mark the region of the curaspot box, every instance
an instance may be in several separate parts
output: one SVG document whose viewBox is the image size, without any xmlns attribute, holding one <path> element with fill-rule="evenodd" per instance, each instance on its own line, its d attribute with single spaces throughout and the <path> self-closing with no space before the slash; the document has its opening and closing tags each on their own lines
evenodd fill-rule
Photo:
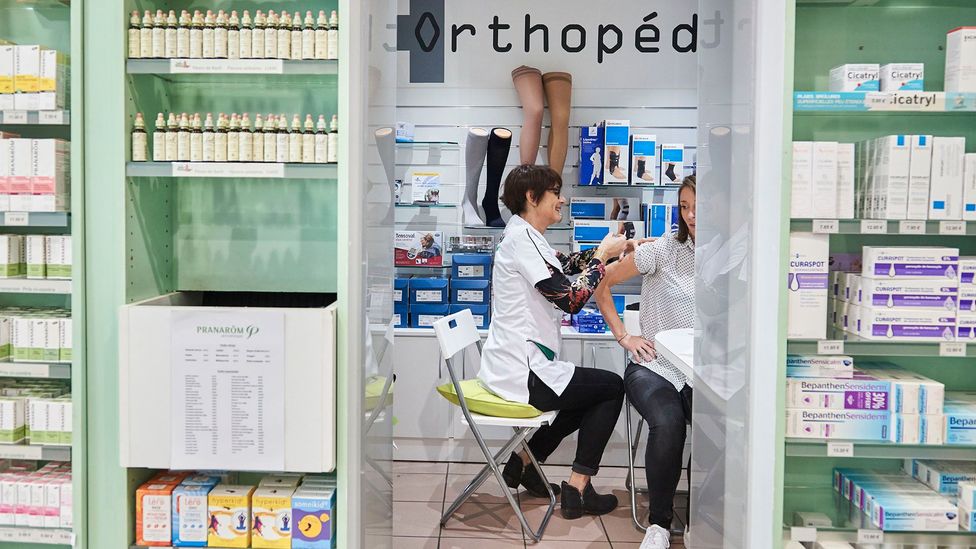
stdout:
<svg viewBox="0 0 976 549">
<path fill-rule="evenodd" d="M 175 487 L 173 484 L 157 483 L 150 482 L 139 487 L 136 492 L 136 544 L 144 546 L 170 546 L 172 541 L 172 494 Z"/>
<path fill-rule="evenodd" d="M 230 485 L 219 485 L 209 493 L 208 502 L 209 522 L 208 539 L 208 546 L 213 547 L 236 548 L 245 548 L 250 547 L 251 539 L 251 497 L 256 487 L 251 486 Z"/>
</svg>

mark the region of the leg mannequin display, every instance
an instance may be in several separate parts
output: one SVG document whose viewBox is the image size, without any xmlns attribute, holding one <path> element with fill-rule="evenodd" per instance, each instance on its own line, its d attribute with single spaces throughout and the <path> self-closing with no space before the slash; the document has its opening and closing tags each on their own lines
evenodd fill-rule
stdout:
<svg viewBox="0 0 976 549">
<path fill-rule="evenodd" d="M 394 179 L 395 157 L 395 134 L 392 128 L 386 127 L 375 130 L 374 137 L 379 156 L 380 156 L 386 178 L 385 182 L 392 188 Z"/>
<path fill-rule="evenodd" d="M 486 182 L 486 192 L 482 202 L 482 207 L 484 211 L 486 225 L 494 227 L 504 227 L 505 223 L 501 217 L 498 199 L 502 176 L 506 166 L 511 146 L 512 132 L 504 128 L 496 128 L 491 131 L 488 141 L 487 149 Z"/>
<path fill-rule="evenodd" d="M 562 176 L 568 151 L 568 131 L 570 115 L 572 86 L 572 77 L 569 73 L 561 72 L 548 72 L 542 77 L 546 99 L 550 112 L 551 126 L 548 142 L 548 160 L 549 166 Z"/>
<path fill-rule="evenodd" d="M 484 223 L 478 211 L 477 200 L 478 190 L 482 169 L 485 163 L 488 148 L 489 132 L 482 128 L 471 128 L 467 135 L 465 153 L 466 177 L 466 184 L 464 198 L 462 204 L 464 225 L 480 225 Z"/>
<path fill-rule="evenodd" d="M 521 164 L 536 164 L 541 137 L 542 124 L 544 105 L 544 94 L 542 73 L 538 69 L 522 65 L 512 71 L 512 77 L 523 111 L 523 121 L 519 143 Z"/>
</svg>

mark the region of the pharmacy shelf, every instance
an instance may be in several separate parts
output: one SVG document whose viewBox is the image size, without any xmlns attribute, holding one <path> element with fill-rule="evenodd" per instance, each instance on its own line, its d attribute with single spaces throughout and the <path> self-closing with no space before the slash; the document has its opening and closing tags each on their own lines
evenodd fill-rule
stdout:
<svg viewBox="0 0 976 549">
<path fill-rule="evenodd" d="M 57 529 L 4 527 L 0 527 L 0 542 L 14 542 L 35 544 L 58 545 L 63 545 L 74 546 L 74 535 L 70 529 Z"/>
<path fill-rule="evenodd" d="M 192 162 L 128 162 L 126 166 L 126 175 L 130 177 L 199 177 L 222 178 L 303 179 L 322 179 L 333 180 L 337 178 L 338 174 L 337 164 L 312 164 L 290 163 L 285 164 L 269 163 L 214 163 Z"/>
<path fill-rule="evenodd" d="M 66 212 L 0 212 L 0 226 L 9 227 L 27 226 L 32 227 L 70 227 L 70 214 Z"/>
<path fill-rule="evenodd" d="M 0 125 L 70 125 L 70 112 L 65 110 L 35 111 L 18 111 L 0 111 Z"/>
<path fill-rule="evenodd" d="M 276 76 L 301 75 L 334 76 L 338 74 L 338 60 L 291 60 L 269 59 L 128 59 L 126 65 L 127 74 L 138 74 L 184 76 L 190 75 L 218 77 L 222 75 Z"/>
<path fill-rule="evenodd" d="M 572 187 L 576 188 L 597 190 L 624 189 L 679 189 L 681 185 L 680 183 L 653 184 L 620 184 L 616 185 L 612 184 L 590 185 L 584 185 L 577 183 L 573 183 Z"/>
<path fill-rule="evenodd" d="M 499 232 L 504 231 L 505 227 L 494 227 L 483 225 L 465 225 L 462 227 L 466 230 L 482 230 L 492 232 Z M 554 225 L 548 227 L 546 231 L 566 231 L 572 229 L 572 225 Z"/>
<path fill-rule="evenodd" d="M 830 445 L 853 446 L 853 454 L 842 456 L 852 458 L 893 459 L 915 458 L 920 459 L 976 460 L 976 446 L 950 446 L 916 445 L 873 442 L 865 442 L 834 440 L 829 441 L 792 438 L 786 438 L 786 456 L 793 457 L 838 457 L 831 454 Z"/>
<path fill-rule="evenodd" d="M 900 221 L 845 219 L 838 220 L 826 219 L 791 219 L 790 232 L 817 232 L 833 234 L 890 234 L 913 235 L 966 236 L 976 235 L 976 223 L 968 223 L 964 221 Z"/>
<path fill-rule="evenodd" d="M 907 546 L 918 547 L 938 547 L 944 549 L 966 548 L 971 549 L 976 545 L 976 534 L 967 531 L 937 532 L 882 532 L 876 528 L 854 529 L 816 528 L 809 531 L 815 531 L 816 541 L 821 542 L 827 541 L 854 544 L 859 543 L 867 535 L 880 536 L 872 538 L 872 546 L 880 547 L 881 543 L 897 547 Z M 793 529 L 787 526 L 785 530 L 785 540 L 793 539 L 791 533 Z"/>
<path fill-rule="evenodd" d="M 441 141 L 413 141 L 409 142 L 396 142 L 396 147 L 401 148 L 408 149 L 427 150 L 431 149 L 454 150 L 459 150 L 460 146 L 457 142 Z"/>
<path fill-rule="evenodd" d="M 58 379 L 71 379 L 71 367 L 70 363 L 45 363 L 23 362 L 0 362 L 0 377 L 13 378 Z"/>
<path fill-rule="evenodd" d="M 798 114 L 877 113 L 891 114 L 916 113 L 934 114 L 971 113 L 976 112 L 976 93 L 916 92 L 903 91 L 897 92 L 835 92 L 813 91 L 794 91 L 793 111 Z"/>
<path fill-rule="evenodd" d="M 12 278 L 0 279 L 0 293 L 35 294 L 71 294 L 72 290 L 72 280 L 40 279 Z"/>
<path fill-rule="evenodd" d="M 430 203 L 396 203 L 393 205 L 397 208 L 449 208 L 453 209 L 461 206 L 458 204 Z"/>
<path fill-rule="evenodd" d="M 34 445 L 0 444 L 0 459 L 17 459 L 67 462 L 71 460 L 71 446 L 44 446 Z"/>
<path fill-rule="evenodd" d="M 842 352 L 835 353 L 853 356 L 880 356 L 927 357 L 956 356 L 972 358 L 976 357 L 976 344 L 967 344 L 967 342 L 945 342 L 950 345 L 963 344 L 965 348 L 964 355 L 956 355 L 943 344 L 936 342 L 908 342 L 873 340 L 868 340 L 856 335 L 832 328 L 828 329 L 827 340 L 844 342 Z M 787 340 L 787 353 L 794 354 L 818 354 L 819 341 L 809 339 Z"/>
</svg>

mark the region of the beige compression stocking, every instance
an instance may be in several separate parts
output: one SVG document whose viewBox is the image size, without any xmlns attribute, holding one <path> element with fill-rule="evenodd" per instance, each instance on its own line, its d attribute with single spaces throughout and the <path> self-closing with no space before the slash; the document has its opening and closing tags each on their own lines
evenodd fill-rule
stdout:
<svg viewBox="0 0 976 549">
<path fill-rule="evenodd" d="M 548 165 L 562 176 L 568 150 L 568 131 L 571 105 L 572 83 L 572 78 L 569 73 L 561 72 L 549 72 L 542 76 L 546 100 L 550 110 L 551 126 L 548 142 Z"/>
<path fill-rule="evenodd" d="M 523 109 L 523 121 L 519 143 L 521 164 L 536 164 L 541 137 L 544 102 L 544 95 L 542 75 L 538 69 L 523 65 L 512 71 L 513 82 Z"/>
</svg>

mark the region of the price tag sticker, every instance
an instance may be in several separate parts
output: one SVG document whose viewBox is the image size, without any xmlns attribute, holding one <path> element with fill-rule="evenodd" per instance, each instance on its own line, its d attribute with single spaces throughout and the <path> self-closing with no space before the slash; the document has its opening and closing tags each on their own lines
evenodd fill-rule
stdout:
<svg viewBox="0 0 976 549">
<path fill-rule="evenodd" d="M 795 527 L 791 527 L 791 541 L 802 542 L 817 542 L 817 529 L 813 527 Z"/>
<path fill-rule="evenodd" d="M 876 530 L 858 529 L 857 543 L 883 543 L 884 539 L 884 531 Z"/>
<path fill-rule="evenodd" d="M 844 342 L 841 340 L 820 340 L 817 344 L 817 354 L 826 355 L 835 355 L 844 353 Z"/>
<path fill-rule="evenodd" d="M 52 111 L 39 111 L 38 116 L 38 124 L 59 125 L 64 123 L 64 112 L 60 110 L 54 110 Z"/>
<path fill-rule="evenodd" d="M 947 357 L 965 357 L 967 353 L 967 347 L 965 342 L 941 342 L 939 352 L 940 356 Z"/>
<path fill-rule="evenodd" d="M 27 226 L 29 222 L 29 214 L 26 212 L 6 212 L 3 214 L 4 218 L 4 225 L 9 226 Z"/>
<path fill-rule="evenodd" d="M 850 442 L 829 442 L 827 446 L 827 453 L 828 457 L 854 457 L 854 444 Z"/>
<path fill-rule="evenodd" d="M 861 234 L 887 234 L 887 221 L 883 220 L 861 220 Z"/>
<path fill-rule="evenodd" d="M 812 223 L 813 232 L 817 234 L 835 234 L 839 232 L 839 222 L 835 219 L 829 220 L 819 219 L 815 219 Z"/>
<path fill-rule="evenodd" d="M 926 223 L 923 221 L 904 220 L 899 222 L 899 234 L 926 234 Z"/>
<path fill-rule="evenodd" d="M 939 225 L 939 235 L 965 235 L 967 232 L 967 223 L 964 221 L 941 221 Z"/>
<path fill-rule="evenodd" d="M 27 111 L 19 110 L 9 110 L 3 112 L 3 122 L 6 124 L 27 124 L 28 120 L 28 115 Z"/>
</svg>

